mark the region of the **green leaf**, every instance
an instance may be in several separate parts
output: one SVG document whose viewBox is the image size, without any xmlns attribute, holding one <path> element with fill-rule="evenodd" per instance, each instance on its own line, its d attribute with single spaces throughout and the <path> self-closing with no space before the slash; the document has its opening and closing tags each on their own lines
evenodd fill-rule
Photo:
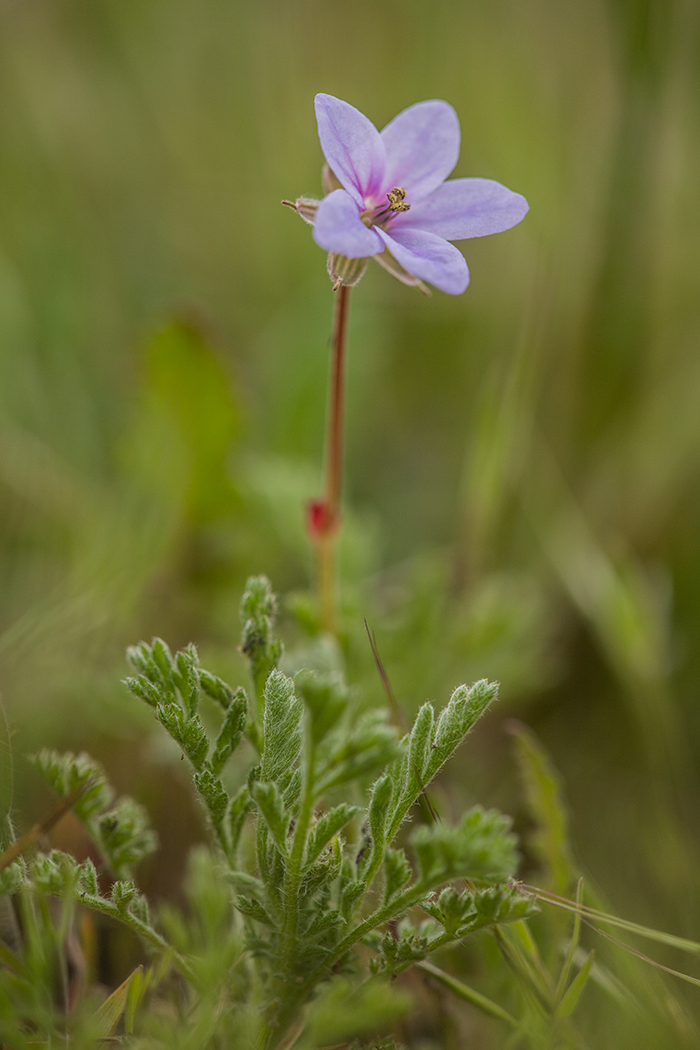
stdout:
<svg viewBox="0 0 700 1050">
<path fill-rule="evenodd" d="M 275 924 L 267 912 L 257 899 L 243 896 L 238 896 L 234 902 L 235 906 L 243 915 L 267 926 L 274 928 Z"/>
<path fill-rule="evenodd" d="M 340 896 L 340 911 L 344 918 L 348 919 L 351 915 L 357 903 L 364 894 L 366 890 L 366 886 L 363 880 L 357 879 L 351 881 L 344 886 Z"/>
<path fill-rule="evenodd" d="M 323 759 L 320 763 L 317 787 L 319 796 L 331 788 L 349 781 L 357 781 L 368 775 L 384 769 L 397 756 L 398 748 L 396 729 L 387 722 L 388 713 L 383 710 L 372 710 L 362 714 L 353 728 L 349 731 L 344 728 L 331 734 L 323 746 Z"/>
<path fill-rule="evenodd" d="M 261 780 L 276 782 L 281 792 L 288 785 L 299 765 L 301 755 L 303 702 L 295 696 L 293 681 L 278 671 L 273 671 L 269 676 L 265 687 L 264 738 L 264 747 L 261 764 Z"/>
<path fill-rule="evenodd" d="M 283 856 L 287 856 L 288 848 L 288 831 L 290 823 L 290 816 L 285 810 L 282 799 L 276 784 L 272 782 L 256 781 L 252 789 L 252 796 L 273 837 L 276 844 Z"/>
<path fill-rule="evenodd" d="M 19 858 L 0 871 L 0 897 L 14 895 L 26 881 L 26 875 L 27 873 L 26 864 L 23 858 Z"/>
<path fill-rule="evenodd" d="M 108 862 L 110 868 L 117 877 L 128 875 L 133 867 L 156 850 L 158 842 L 156 834 L 148 827 L 148 817 L 144 808 L 128 797 L 122 797 L 113 808 L 101 815 L 97 824 L 95 836 L 98 845 Z"/>
<path fill-rule="evenodd" d="M 423 903 L 422 908 L 441 924 L 450 938 L 458 939 L 473 931 L 482 927 L 518 921 L 529 917 L 539 910 L 532 896 L 521 891 L 517 883 L 507 883 L 486 888 L 459 893 L 451 886 L 442 891 L 437 899 Z"/>
<path fill-rule="evenodd" d="M 132 974 L 129 986 L 125 1014 L 125 1032 L 127 1036 L 133 1035 L 136 1012 L 153 978 L 153 969 L 144 972 L 143 966 L 139 966 Z"/>
<path fill-rule="evenodd" d="M 380 960 L 375 960 L 372 969 L 374 973 L 385 973 L 396 975 L 410 965 L 425 958 L 429 950 L 427 938 L 411 927 L 409 923 L 404 922 L 399 925 L 398 930 L 394 929 L 388 930 L 370 944 L 380 956 Z"/>
<path fill-rule="evenodd" d="M 151 652 L 154 663 L 161 678 L 161 681 L 172 690 L 174 686 L 174 675 L 175 665 L 170 648 L 164 640 L 159 638 L 154 638 L 151 644 Z"/>
<path fill-rule="evenodd" d="M 66 798 L 78 790 L 89 785 L 74 805 L 73 810 L 80 820 L 88 824 L 94 814 L 101 812 L 109 806 L 114 796 L 113 790 L 107 782 L 102 766 L 85 753 L 75 755 L 69 752 L 63 754 L 47 749 L 43 749 L 29 759 L 37 770 L 61 798 Z"/>
<path fill-rule="evenodd" d="M 313 1002 L 309 1011 L 308 1026 L 305 1032 L 306 1046 L 321 1047 L 338 1044 L 344 1044 L 356 1036 L 365 1034 L 373 1036 L 375 1032 L 390 1025 L 408 1012 L 412 1005 L 409 997 L 384 980 L 375 978 L 355 988 L 346 979 L 334 978 Z M 376 1045 L 373 1037 L 369 1047 Z"/>
<path fill-rule="evenodd" d="M 303 937 L 311 939 L 324 933 L 331 929 L 338 929 L 347 923 L 339 911 L 331 909 L 319 912 L 315 915 L 311 923 L 305 932 Z"/>
<path fill-rule="evenodd" d="M 135 980 L 140 980 L 143 974 L 143 966 L 139 966 L 101 1005 L 95 1015 L 95 1034 L 102 1039 L 111 1036 L 127 1006 L 130 987 Z"/>
<path fill-rule="evenodd" d="M 390 776 L 383 776 L 373 784 L 369 807 L 369 816 L 370 830 L 374 841 L 383 843 L 388 812 L 391 803 L 393 787 Z"/>
<path fill-rule="evenodd" d="M 387 842 L 392 842 L 401 824 L 420 794 L 437 774 L 496 696 L 498 685 L 481 680 L 469 688 L 463 685 L 454 691 L 448 704 L 440 714 L 437 724 L 433 725 L 434 716 L 431 705 L 426 704 L 420 709 L 402 756 L 389 771 L 393 781 L 399 789 L 396 795 L 395 808 L 387 832 Z"/>
<path fill-rule="evenodd" d="M 257 688 L 264 683 L 281 655 L 281 645 L 273 640 L 272 629 L 277 611 L 277 600 L 266 576 L 249 577 L 240 605 L 240 613 L 242 628 L 241 650 L 249 659 L 253 678 Z"/>
<path fill-rule="evenodd" d="M 244 690 L 240 688 L 231 697 L 225 718 L 216 741 L 215 749 L 210 760 L 211 769 L 217 774 L 221 772 L 230 756 L 240 743 L 245 730 L 246 724 L 248 705 L 247 697 Z"/>
<path fill-rule="evenodd" d="M 435 966 L 428 961 L 416 963 L 417 967 L 430 975 L 459 998 L 469 1003 L 487 1015 L 502 1021 L 514 1028 L 518 1029 L 522 1027 L 520 1022 L 499 1005 Z"/>
<path fill-rule="evenodd" d="M 307 865 L 313 863 L 333 837 L 351 820 L 358 811 L 358 807 L 343 803 L 321 816 L 308 839 L 306 861 Z"/>
<path fill-rule="evenodd" d="M 548 755 L 532 731 L 518 721 L 512 720 L 508 723 L 509 731 L 515 739 L 518 764 L 525 791 L 526 802 L 537 828 L 536 832 L 532 837 L 532 847 L 544 870 L 544 883 L 557 894 L 565 896 L 573 880 L 575 868 L 569 842 L 568 815 L 560 779 Z"/>
<path fill-rule="evenodd" d="M 119 880 L 114 883 L 111 890 L 111 897 L 112 903 L 116 906 L 119 911 L 124 912 L 130 909 L 130 907 L 138 892 L 132 880 L 125 881 Z"/>
<path fill-rule="evenodd" d="M 80 888 L 91 897 L 100 897 L 100 888 L 98 884 L 98 875 L 96 867 L 89 858 L 81 864 L 80 883 Z"/>
<path fill-rule="evenodd" d="M 405 852 L 401 849 L 397 850 L 387 849 L 384 858 L 385 875 L 384 898 L 384 903 L 388 903 L 410 882 L 413 872 Z"/>
<path fill-rule="evenodd" d="M 191 642 L 185 650 L 178 653 L 176 659 L 176 666 L 177 670 L 173 677 L 182 698 L 185 709 L 190 718 L 196 713 L 199 702 L 200 685 L 199 676 L 199 662 L 196 648 Z"/>
<path fill-rule="evenodd" d="M 459 825 L 453 828 L 442 825 L 424 826 L 417 829 L 410 839 L 419 864 L 421 886 L 431 887 L 458 878 L 471 878 L 492 882 L 503 881 L 512 875 L 517 865 L 516 840 L 510 831 L 511 819 L 495 811 L 485 811 L 480 807 L 475 807 L 466 813 Z"/>
<path fill-rule="evenodd" d="M 427 782 L 431 780 L 454 752 L 474 725 L 498 695 L 498 684 L 480 680 L 469 688 L 465 685 L 459 686 L 453 693 L 447 706 L 440 714 L 432 740 L 429 761 L 425 770 Z"/>
<path fill-rule="evenodd" d="M 70 855 L 54 849 L 49 855 L 38 853 L 30 866 L 30 882 L 36 890 L 47 895 L 70 899 L 74 896 L 79 881 L 80 869 L 76 861 Z"/>
<path fill-rule="evenodd" d="M 295 675 L 295 688 L 310 714 L 312 740 L 314 744 L 319 744 L 336 725 L 348 707 L 348 691 L 339 675 L 324 675 L 304 670 Z"/>
<path fill-rule="evenodd" d="M 235 697 L 243 693 L 244 695 L 244 690 L 240 689 L 234 691 L 220 678 L 201 668 L 199 673 L 200 681 L 200 687 L 204 693 L 216 702 L 225 710 L 229 708 Z"/>
<path fill-rule="evenodd" d="M 561 1018 L 565 1018 L 571 1015 L 576 1007 L 587 982 L 594 959 L 596 951 L 592 950 L 588 956 L 584 964 L 570 985 L 556 1010 L 556 1015 Z"/>
<path fill-rule="evenodd" d="M 243 785 L 232 799 L 230 804 L 228 816 L 229 830 L 229 838 L 231 849 L 235 851 L 237 847 L 244 824 L 246 816 L 252 807 L 252 801 L 250 795 L 250 791 L 247 785 Z"/>
<path fill-rule="evenodd" d="M 386 832 L 386 825 L 392 798 L 393 787 L 391 777 L 387 775 L 374 782 L 369 807 L 369 821 L 372 844 L 371 861 L 365 873 L 365 881 L 368 886 L 383 860 L 384 855 Z"/>
<path fill-rule="evenodd" d="M 157 707 L 158 703 L 168 702 L 168 698 L 166 693 L 155 685 L 147 678 L 143 674 L 137 678 L 132 677 L 128 677 L 122 680 L 132 693 L 152 707 Z"/>
<path fill-rule="evenodd" d="M 580 878 L 577 886 L 576 901 L 577 909 L 574 915 L 573 930 L 571 939 L 557 984 L 556 995 L 557 1000 L 561 1000 L 568 982 L 570 972 L 574 957 L 579 943 L 581 919 L 581 914 L 579 910 L 583 900 L 583 878 Z"/>
<path fill-rule="evenodd" d="M 201 772 L 195 773 L 194 778 L 195 785 L 206 807 L 214 827 L 219 827 L 224 819 L 229 802 L 229 797 L 220 779 L 210 769 L 205 769 Z"/>
<path fill-rule="evenodd" d="M 167 704 L 159 704 L 156 710 L 156 715 L 159 721 L 170 735 L 180 746 L 196 770 L 200 770 L 205 762 L 208 750 L 208 742 L 205 730 L 200 718 L 196 715 L 188 719 L 179 704 L 175 702 Z"/>
<path fill-rule="evenodd" d="M 434 733 L 434 711 L 431 703 L 426 703 L 420 708 L 410 734 L 408 750 L 408 774 L 411 779 L 411 786 L 409 790 L 418 794 L 424 788 L 430 759 Z"/>
</svg>

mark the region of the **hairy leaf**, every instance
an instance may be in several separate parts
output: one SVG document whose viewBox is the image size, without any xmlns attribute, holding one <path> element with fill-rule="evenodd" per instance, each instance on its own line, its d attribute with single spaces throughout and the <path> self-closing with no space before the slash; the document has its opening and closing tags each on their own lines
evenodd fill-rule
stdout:
<svg viewBox="0 0 700 1050">
<path fill-rule="evenodd" d="M 485 811 L 480 807 L 474 807 L 464 817 L 458 826 L 453 828 L 443 825 L 419 827 L 412 836 L 411 842 L 418 861 L 421 886 L 434 886 L 458 878 L 471 878 L 491 882 L 503 881 L 512 875 L 517 865 L 516 841 L 510 830 L 510 819 L 495 811 Z"/>
<path fill-rule="evenodd" d="M 215 749 L 210 760 L 211 767 L 214 773 L 220 773 L 230 756 L 240 743 L 245 730 L 248 705 L 247 697 L 244 690 L 240 688 L 231 697 L 224 721 L 216 741 Z"/>
<path fill-rule="evenodd" d="M 306 860 L 307 864 L 313 863 L 328 843 L 353 817 L 358 811 L 358 807 L 343 803 L 321 816 L 309 837 Z"/>
<path fill-rule="evenodd" d="M 285 857 L 288 847 L 287 837 L 290 821 L 290 816 L 285 810 L 282 799 L 276 784 L 272 782 L 257 781 L 253 786 L 252 796 L 273 837 L 276 844 Z"/>
<path fill-rule="evenodd" d="M 469 688 L 463 685 L 455 690 L 446 708 L 441 712 L 436 725 L 432 725 L 434 718 L 431 705 L 427 704 L 420 709 L 402 756 L 394 765 L 391 771 L 392 779 L 398 788 L 395 809 L 387 831 L 387 841 L 391 842 L 415 801 L 451 756 L 478 719 L 497 695 L 498 685 L 481 680 Z"/>
<path fill-rule="evenodd" d="M 275 782 L 282 792 L 289 783 L 299 764 L 302 745 L 302 728 L 303 706 L 302 701 L 295 696 L 293 681 L 277 671 L 273 671 L 268 678 L 265 688 L 264 747 L 261 765 L 261 779 Z"/>
<path fill-rule="evenodd" d="M 219 827 L 225 816 L 229 801 L 228 795 L 220 779 L 210 769 L 205 769 L 201 772 L 195 773 L 194 778 L 195 785 L 206 806 L 214 827 Z"/>
</svg>

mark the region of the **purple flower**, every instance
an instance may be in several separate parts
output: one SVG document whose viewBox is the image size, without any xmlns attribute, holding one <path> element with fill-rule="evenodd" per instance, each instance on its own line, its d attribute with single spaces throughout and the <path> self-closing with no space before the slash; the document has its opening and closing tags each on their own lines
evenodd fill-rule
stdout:
<svg viewBox="0 0 700 1050">
<path fill-rule="evenodd" d="M 469 272 L 463 255 L 449 242 L 504 231 L 521 221 L 529 209 L 525 199 L 492 179 L 462 178 L 445 182 L 459 158 L 460 130 L 457 114 L 447 102 L 436 100 L 418 103 L 401 112 L 379 133 L 370 120 L 349 104 L 327 94 L 317 94 L 315 104 L 320 145 L 337 187 L 318 203 L 300 198 L 295 207 L 309 221 L 313 221 L 315 241 L 340 261 L 364 259 L 373 256 L 406 283 L 419 284 L 424 280 L 448 294 L 462 294 L 469 284 Z M 365 266 L 336 268 L 347 284 Z M 394 266 L 385 249 L 399 266 Z"/>
</svg>

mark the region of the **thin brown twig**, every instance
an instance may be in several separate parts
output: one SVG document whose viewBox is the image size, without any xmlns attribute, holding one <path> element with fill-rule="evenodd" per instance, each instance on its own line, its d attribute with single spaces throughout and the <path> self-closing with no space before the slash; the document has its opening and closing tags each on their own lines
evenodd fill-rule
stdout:
<svg viewBox="0 0 700 1050">
<path fill-rule="evenodd" d="M 23 853 L 37 843 L 42 836 L 47 834 L 84 793 L 91 784 L 87 783 L 57 803 L 57 804 L 43 821 L 33 826 L 30 830 L 20 837 L 0 855 L 0 872 L 7 867 Z"/>
<path fill-rule="evenodd" d="M 396 698 L 387 672 L 379 653 L 374 631 L 370 629 L 366 618 L 364 618 L 364 624 L 378 672 L 388 698 L 394 723 L 401 733 L 406 733 L 407 729 L 402 710 Z M 432 821 L 436 824 L 441 823 L 440 817 L 430 800 L 425 788 L 422 784 L 418 773 L 414 767 L 413 772 L 421 787 L 421 797 Z"/>
</svg>

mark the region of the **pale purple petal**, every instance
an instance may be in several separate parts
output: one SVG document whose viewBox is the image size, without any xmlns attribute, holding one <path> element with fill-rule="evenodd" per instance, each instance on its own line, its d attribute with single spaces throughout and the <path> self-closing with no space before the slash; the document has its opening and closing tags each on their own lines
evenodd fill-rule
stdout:
<svg viewBox="0 0 700 1050">
<path fill-rule="evenodd" d="M 385 149 L 378 131 L 369 119 L 348 103 L 326 94 L 316 94 L 315 99 L 315 109 L 321 146 L 325 158 L 332 171 L 361 209 L 365 208 L 365 198 L 378 197 L 383 187 L 385 164 Z"/>
<path fill-rule="evenodd" d="M 457 240 L 488 235 L 509 229 L 521 221 L 527 212 L 529 207 L 525 198 L 493 180 L 481 178 L 462 178 L 449 181 L 438 187 L 430 196 L 411 207 L 410 211 L 395 218 L 396 230 L 400 222 L 401 229 L 420 229 L 450 240 Z"/>
<path fill-rule="evenodd" d="M 316 213 L 313 231 L 314 240 L 324 249 L 349 258 L 361 258 L 373 255 L 384 250 L 384 246 L 374 229 L 370 229 L 361 221 L 358 207 L 348 192 L 339 188 L 321 200 Z"/>
<path fill-rule="evenodd" d="M 432 100 L 416 104 L 401 112 L 381 131 L 381 138 L 386 149 L 387 159 L 384 184 L 387 191 L 396 186 L 404 188 L 407 192 L 407 199 L 410 204 L 427 196 L 449 176 L 457 163 L 460 146 L 460 129 L 458 117 L 452 106 L 442 100 Z"/>
<path fill-rule="evenodd" d="M 411 229 L 394 229 L 391 236 L 377 228 L 377 232 L 393 256 L 405 269 L 422 280 L 449 294 L 457 295 L 465 291 L 469 282 L 469 271 L 465 260 L 457 248 L 444 239 L 433 234 Z"/>
</svg>

